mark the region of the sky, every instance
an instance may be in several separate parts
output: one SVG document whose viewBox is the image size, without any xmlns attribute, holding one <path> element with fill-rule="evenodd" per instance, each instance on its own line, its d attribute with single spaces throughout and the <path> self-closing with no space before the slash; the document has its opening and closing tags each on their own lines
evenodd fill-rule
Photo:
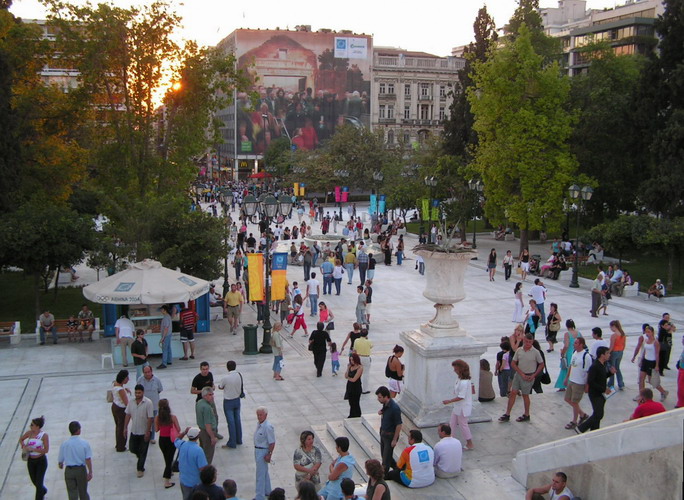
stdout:
<svg viewBox="0 0 684 500">
<path fill-rule="evenodd" d="M 427 52 L 440 56 L 450 55 L 452 47 L 467 44 L 473 40 L 473 23 L 481 6 L 485 4 L 497 27 L 501 27 L 508 22 L 517 5 L 516 0 L 422 0 L 397 0 L 384 2 L 379 0 L 323 2 L 307 2 L 303 4 L 290 4 L 277 0 L 261 0 L 257 2 L 237 2 L 233 0 L 187 0 L 183 2 L 169 0 L 183 20 L 183 29 L 179 37 L 196 41 L 201 45 L 213 46 L 237 28 L 268 29 L 293 29 L 298 25 L 311 25 L 313 31 L 323 28 L 338 30 L 346 29 L 354 32 L 373 35 L 373 46 L 392 46 L 410 50 Z M 38 0 L 15 0 L 10 12 L 16 16 L 28 19 L 45 19 L 45 11 Z M 625 0 L 587 0 L 588 8 L 603 8 L 623 4 Z M 150 3 L 152 0 L 109 0 L 115 5 L 125 7 Z M 541 7 L 557 7 L 557 0 L 540 0 Z M 70 0 L 76 3 L 85 3 L 81 0 Z"/>
</svg>

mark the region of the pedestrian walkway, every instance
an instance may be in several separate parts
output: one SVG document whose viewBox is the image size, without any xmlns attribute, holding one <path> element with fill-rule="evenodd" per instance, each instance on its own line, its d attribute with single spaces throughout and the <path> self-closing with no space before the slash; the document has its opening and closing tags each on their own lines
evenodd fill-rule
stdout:
<svg viewBox="0 0 684 500">
<path fill-rule="evenodd" d="M 49 498 L 66 498 L 63 474 L 57 467 L 57 448 L 68 437 L 67 422 L 78 419 L 83 426 L 82 435 L 93 447 L 94 477 L 88 488 L 93 499 L 177 499 L 180 495 L 177 474 L 175 488 L 163 489 L 163 459 L 157 445 L 150 445 L 144 478 L 135 478 L 135 457 L 129 453 L 114 453 L 114 424 L 104 395 L 117 370 L 101 370 L 100 355 L 109 351 L 110 338 L 91 343 L 38 346 L 26 339 L 18 346 L 0 345 L 0 389 L 4 397 L 0 415 L 5 425 L 0 443 L 1 486 L 0 498 L 31 499 L 34 492 L 17 448 L 17 439 L 32 417 L 45 415 L 51 446 L 46 483 Z M 351 432 L 358 423 L 343 424 L 349 408 L 344 398 L 345 378 L 331 376 L 328 356 L 323 377 L 316 379 L 312 356 L 302 336 L 285 339 L 283 382 L 272 380 L 272 355 L 243 356 L 243 335 L 229 335 L 227 320 L 212 321 L 212 332 L 198 335 L 196 360 L 174 362 L 171 368 L 156 373 L 166 387 L 161 396 L 167 398 L 182 427 L 195 424 L 194 395 L 190 394 L 190 381 L 199 371 L 199 361 L 207 360 L 216 381 L 226 373 L 226 360 L 235 360 L 243 376 L 246 395 L 242 410 L 244 445 L 235 450 L 217 449 L 214 460 L 220 481 L 230 477 L 238 483 L 238 496 L 246 500 L 254 495 L 254 451 L 250 440 L 256 425 L 255 409 L 267 405 L 277 440 L 271 475 L 272 485 L 285 488 L 288 498 L 295 498 L 292 458 L 301 430 L 314 429 L 322 446 L 331 442 L 331 432 Z M 436 499 L 521 498 L 524 488 L 510 476 L 511 460 L 518 450 L 572 435 L 564 429 L 572 411 L 552 385 L 544 387 L 544 394 L 532 396 L 532 422 L 499 424 L 496 420 L 504 411 L 506 401 L 500 398 L 481 406 L 493 421 L 471 425 L 476 450 L 465 453 L 463 476 L 413 492 L 391 483 L 393 499 Z M 607 316 L 591 319 L 589 281 L 580 279 L 580 289 L 569 289 L 570 271 L 565 271 L 559 281 L 547 281 L 548 302 L 557 302 L 563 321 L 573 317 L 580 331 L 590 339 L 590 327 L 599 326 L 608 335 L 608 321 L 620 318 L 629 336 L 623 367 L 627 389 L 608 400 L 603 427 L 626 420 L 635 406 L 637 368 L 629 362 L 642 323 L 656 324 L 663 312 L 670 312 L 676 325 L 684 321 L 684 305 L 648 302 L 635 298 L 617 297 L 610 302 Z M 403 330 L 416 328 L 434 315 L 432 304 L 422 296 L 426 278 L 417 272 L 411 249 L 418 241 L 413 235 L 406 235 L 407 258 L 402 266 L 379 264 L 375 275 L 370 337 L 374 345 L 370 390 L 385 384 L 384 363 Z M 518 254 L 518 242 L 500 242 L 483 233 L 478 235 L 479 260 L 471 262 L 465 277 L 466 298 L 452 310 L 464 330 L 490 347 L 485 355 L 493 367 L 500 337 L 513 332 L 513 280 L 506 282 L 500 272 L 491 283 L 485 270 L 486 256 L 493 246 L 501 259 L 507 248 Z M 356 287 L 344 283 L 341 296 L 320 296 L 335 314 L 334 340 L 340 347 L 355 318 Z M 367 421 L 372 423 L 380 406 L 373 393 L 361 397 L 361 408 Z M 675 404 L 676 382 L 674 371 L 667 371 L 662 383 L 671 394 L 664 404 L 670 410 Z M 546 357 L 553 383 L 559 371 L 559 346 Z M 303 282 L 303 267 L 288 268 L 288 280 Z M 256 311 L 247 306 L 241 324 L 256 323 Z M 539 247 L 532 242 L 530 251 L 546 257 L 550 243 Z M 219 431 L 227 437 L 225 418 L 219 410 Z M 321 470 L 325 479 L 331 457 L 326 454 Z M 680 353 L 680 335 L 675 336 L 673 358 Z M 445 381 L 445 398 L 451 396 L 451 381 Z M 526 295 L 532 283 L 529 278 L 522 291 Z M 319 233 L 319 223 L 313 223 L 314 233 Z M 413 373 L 410 365 L 406 367 L 407 378 Z"/>
</svg>

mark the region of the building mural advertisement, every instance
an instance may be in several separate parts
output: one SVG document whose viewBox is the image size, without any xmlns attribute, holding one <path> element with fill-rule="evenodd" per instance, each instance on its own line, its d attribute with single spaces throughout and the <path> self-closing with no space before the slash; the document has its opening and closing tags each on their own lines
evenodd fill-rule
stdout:
<svg viewBox="0 0 684 500">
<path fill-rule="evenodd" d="M 234 48 L 239 67 L 249 73 L 255 83 L 253 90 L 259 94 L 256 108 L 245 92 L 237 95 L 237 149 L 240 154 L 260 155 L 264 153 L 273 139 L 287 136 L 294 149 L 311 150 L 317 148 L 321 142 L 333 135 L 336 129 L 346 124 L 358 127 L 368 127 L 370 116 L 370 66 L 372 59 L 372 37 L 365 35 L 349 35 L 331 32 L 291 31 L 283 30 L 236 30 Z"/>
</svg>

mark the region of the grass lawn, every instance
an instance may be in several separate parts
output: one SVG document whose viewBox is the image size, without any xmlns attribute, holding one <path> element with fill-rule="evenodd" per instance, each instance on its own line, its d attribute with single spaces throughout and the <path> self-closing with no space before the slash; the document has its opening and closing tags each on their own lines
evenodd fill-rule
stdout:
<svg viewBox="0 0 684 500">
<path fill-rule="evenodd" d="M 623 258 L 623 269 L 628 270 L 633 279 L 640 283 L 640 291 L 645 292 L 658 278 L 667 285 L 667 270 L 668 264 L 666 256 L 636 254 Z M 684 282 L 682 274 L 682 263 L 680 258 L 674 266 L 673 289 L 667 292 L 668 295 L 680 295 L 684 294 Z M 578 267 L 580 276 L 591 279 L 595 279 L 597 273 L 596 267 L 592 265 Z M 603 267 L 607 270 L 607 264 Z"/>
<path fill-rule="evenodd" d="M 0 321 L 21 321 L 21 332 L 34 332 L 35 324 L 33 277 L 27 276 L 20 272 L 5 272 L 0 275 L 1 288 L 0 286 Z M 41 311 L 47 308 L 58 319 L 68 319 L 69 315 L 75 315 L 80 311 L 82 304 L 87 302 L 95 317 L 102 317 L 102 305 L 88 302 L 83 296 L 81 288 L 60 288 L 55 298 L 54 290 L 50 290 L 48 294 L 44 294 L 42 288 L 40 293 Z"/>
</svg>

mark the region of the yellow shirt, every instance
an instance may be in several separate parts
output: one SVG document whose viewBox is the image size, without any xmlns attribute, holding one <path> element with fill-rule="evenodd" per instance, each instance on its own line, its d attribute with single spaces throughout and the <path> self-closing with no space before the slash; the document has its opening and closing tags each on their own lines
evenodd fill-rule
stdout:
<svg viewBox="0 0 684 500">
<path fill-rule="evenodd" d="M 355 254 L 351 252 L 347 253 L 344 259 L 344 263 L 347 264 L 351 263 L 352 264 L 356 264 L 356 259 L 357 261 Z"/>
<path fill-rule="evenodd" d="M 243 301 L 242 295 L 239 291 L 231 292 L 233 291 L 226 293 L 225 299 L 225 303 L 229 306 L 239 306 Z"/>
<path fill-rule="evenodd" d="M 367 338 L 361 337 L 354 342 L 354 351 L 360 356 L 370 356 L 373 345 L 371 341 Z"/>
</svg>

